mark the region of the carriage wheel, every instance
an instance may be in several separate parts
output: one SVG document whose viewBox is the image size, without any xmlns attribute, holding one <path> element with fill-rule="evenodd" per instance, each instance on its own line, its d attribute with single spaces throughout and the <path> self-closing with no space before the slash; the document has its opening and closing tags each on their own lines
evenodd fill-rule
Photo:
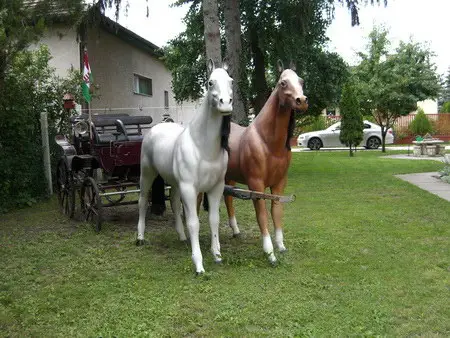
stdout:
<svg viewBox="0 0 450 338">
<path fill-rule="evenodd" d="M 75 193 L 74 182 L 72 174 L 69 170 L 65 161 L 61 159 L 58 164 L 57 168 L 56 177 L 56 190 L 59 204 L 61 212 L 66 215 L 70 218 L 73 218 L 75 209 Z"/>
<path fill-rule="evenodd" d="M 92 177 L 87 177 L 84 181 L 81 190 L 81 207 L 84 220 L 88 222 L 92 222 L 95 226 L 95 229 L 98 233 L 101 229 L 102 217 L 101 209 L 102 205 L 98 187 L 95 181 Z"/>
</svg>

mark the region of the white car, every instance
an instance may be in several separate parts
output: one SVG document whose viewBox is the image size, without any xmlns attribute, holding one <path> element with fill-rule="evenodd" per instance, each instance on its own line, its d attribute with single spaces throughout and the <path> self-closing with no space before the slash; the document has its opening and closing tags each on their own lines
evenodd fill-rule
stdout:
<svg viewBox="0 0 450 338">
<path fill-rule="evenodd" d="M 318 150 L 323 147 L 325 148 L 336 147 L 341 147 L 345 146 L 339 140 L 341 122 L 337 122 L 326 129 L 322 130 L 304 133 L 298 136 L 297 143 L 299 147 L 307 147 L 313 150 Z M 369 149 L 377 149 L 381 144 L 381 126 L 365 120 L 364 122 L 363 139 L 359 146 L 363 146 Z M 393 133 L 391 128 L 389 128 L 386 137 L 385 144 L 392 144 L 394 141 Z"/>
</svg>

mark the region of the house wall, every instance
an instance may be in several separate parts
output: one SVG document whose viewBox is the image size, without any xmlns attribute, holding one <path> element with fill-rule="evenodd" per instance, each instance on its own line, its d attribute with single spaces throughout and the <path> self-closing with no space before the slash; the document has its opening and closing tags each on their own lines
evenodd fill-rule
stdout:
<svg viewBox="0 0 450 338">
<path fill-rule="evenodd" d="M 92 98 L 91 107 L 93 113 L 113 112 L 117 113 L 124 112 L 136 115 L 151 115 L 156 123 L 161 121 L 163 113 L 168 113 L 177 122 L 185 124 L 192 119 L 199 104 L 198 102 L 185 102 L 176 105 L 171 87 L 172 76 L 169 70 L 154 56 L 129 43 L 101 28 L 102 27 L 88 29 L 87 40 L 87 47 L 94 85 L 99 88 L 93 90 L 98 97 Z M 74 29 L 59 24 L 49 29 L 37 45 L 31 47 L 31 50 L 42 44 L 47 45 L 52 55 L 49 65 L 55 68 L 55 73 L 61 77 L 67 76 L 69 68 L 80 69 L 80 45 L 77 41 L 77 35 Z M 149 96 L 134 93 L 134 73 L 152 79 L 153 95 Z M 169 92 L 169 109 L 164 108 L 164 90 Z"/>
<path fill-rule="evenodd" d="M 438 112 L 438 105 L 437 100 L 434 100 L 428 99 L 426 100 L 417 102 L 417 106 L 423 109 L 425 114 L 437 114 Z M 417 113 L 417 110 L 416 112 L 413 113 Z"/>
<path fill-rule="evenodd" d="M 168 112 L 176 122 L 186 122 L 191 119 L 196 103 L 186 103 L 182 105 L 176 105 L 171 87 L 171 73 L 158 58 L 148 53 L 101 28 L 90 28 L 87 35 L 87 47 L 95 91 L 98 97 L 91 100 L 91 108 L 95 113 L 110 112 L 125 112 L 138 115 L 151 115 L 155 123 L 160 122 L 164 113 Z M 134 74 L 152 79 L 152 95 L 150 96 L 135 93 L 134 82 Z M 164 108 L 164 90 L 169 92 L 169 109 Z"/>
<path fill-rule="evenodd" d="M 64 27 L 63 25 L 55 25 L 51 29 L 47 30 L 43 37 L 38 44 L 31 48 L 44 44 L 48 46 L 52 57 L 49 63 L 51 67 L 55 67 L 55 74 L 61 77 L 66 77 L 70 68 L 79 69 L 80 65 L 80 59 L 79 44 L 77 41 L 76 31 L 68 27 Z"/>
</svg>

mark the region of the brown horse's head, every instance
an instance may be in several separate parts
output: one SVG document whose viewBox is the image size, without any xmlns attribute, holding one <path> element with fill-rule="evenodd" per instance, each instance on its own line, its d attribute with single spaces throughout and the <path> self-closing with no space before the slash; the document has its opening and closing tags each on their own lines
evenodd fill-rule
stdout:
<svg viewBox="0 0 450 338">
<path fill-rule="evenodd" d="M 304 80 L 299 77 L 293 69 L 288 69 L 284 70 L 280 61 L 278 67 L 281 74 L 278 81 L 277 86 L 277 90 L 280 104 L 282 107 L 289 108 L 295 110 L 306 111 L 308 107 L 308 98 L 304 94 L 303 90 L 304 84 Z"/>
</svg>

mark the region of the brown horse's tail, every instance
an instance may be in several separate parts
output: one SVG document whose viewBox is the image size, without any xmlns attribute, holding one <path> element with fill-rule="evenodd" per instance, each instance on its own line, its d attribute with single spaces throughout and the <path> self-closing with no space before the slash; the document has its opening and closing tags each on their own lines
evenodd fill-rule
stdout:
<svg viewBox="0 0 450 338">
<path fill-rule="evenodd" d="M 165 192 L 165 183 L 161 176 L 159 174 L 156 179 L 154 181 L 152 185 L 151 194 L 151 213 L 155 214 L 156 215 L 161 215 L 165 212 L 166 208 L 165 199 L 166 201 Z"/>
<path fill-rule="evenodd" d="M 204 211 L 207 211 L 208 213 L 209 209 L 209 204 L 208 200 L 207 195 L 205 192 L 203 195 L 203 203 L 202 203 Z"/>
</svg>

